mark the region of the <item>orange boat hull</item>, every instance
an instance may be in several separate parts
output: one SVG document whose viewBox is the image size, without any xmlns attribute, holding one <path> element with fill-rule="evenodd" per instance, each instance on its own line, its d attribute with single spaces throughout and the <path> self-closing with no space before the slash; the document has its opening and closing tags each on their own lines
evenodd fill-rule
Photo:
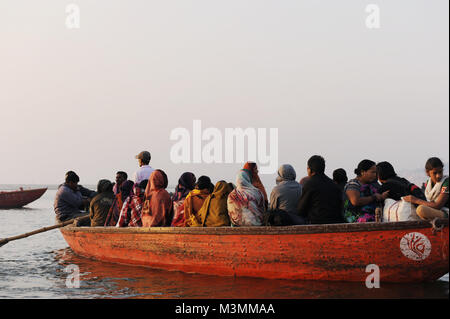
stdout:
<svg viewBox="0 0 450 319">
<path fill-rule="evenodd" d="M 39 189 L 24 190 L 18 191 L 14 191 L 0 192 L 0 209 L 4 209 L 17 208 L 22 207 L 36 200 L 42 196 L 48 188 L 41 188 Z"/>
<path fill-rule="evenodd" d="M 372 272 L 366 272 L 367 266 L 373 264 L 379 266 L 380 282 L 419 282 L 436 280 L 447 273 L 449 268 L 448 247 L 448 221 L 443 221 L 445 227 L 435 233 L 428 222 L 414 222 L 320 225 L 291 226 L 287 227 L 185 228 L 164 227 L 152 228 L 78 227 L 68 226 L 60 230 L 74 252 L 82 256 L 89 257 L 104 261 L 186 272 L 216 275 L 258 277 L 273 279 L 326 280 L 333 281 L 364 281 Z"/>
</svg>

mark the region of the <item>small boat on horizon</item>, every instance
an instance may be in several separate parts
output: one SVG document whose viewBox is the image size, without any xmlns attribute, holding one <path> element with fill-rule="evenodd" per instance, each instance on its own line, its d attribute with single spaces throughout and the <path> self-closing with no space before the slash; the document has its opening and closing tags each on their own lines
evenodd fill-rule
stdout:
<svg viewBox="0 0 450 319">
<path fill-rule="evenodd" d="M 46 192 L 47 188 L 30 189 L 26 189 L 20 188 L 19 190 L 7 191 L 0 191 L 0 209 L 4 209 L 19 208 L 24 206 L 38 199 Z"/>
<path fill-rule="evenodd" d="M 72 224 L 60 229 L 65 240 L 76 254 L 101 261 L 191 273 L 225 276 L 256 277 L 271 279 L 315 280 L 334 281 L 365 281 L 374 265 L 378 267 L 380 282 L 421 282 L 437 280 L 449 272 L 449 234 L 448 219 L 435 221 L 433 225 L 425 221 L 417 221 L 369 223 L 256 227 L 154 227 L 150 228 L 78 227 Z"/>
</svg>

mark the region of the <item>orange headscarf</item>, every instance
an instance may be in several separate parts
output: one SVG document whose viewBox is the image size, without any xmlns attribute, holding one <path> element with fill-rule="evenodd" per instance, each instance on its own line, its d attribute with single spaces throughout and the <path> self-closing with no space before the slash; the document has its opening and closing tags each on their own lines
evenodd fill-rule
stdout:
<svg viewBox="0 0 450 319">
<path fill-rule="evenodd" d="M 169 194 L 165 189 L 168 184 L 167 175 L 160 169 L 153 171 L 150 177 L 145 191 L 143 208 L 142 209 L 142 221 L 143 227 L 147 227 L 170 226 L 173 210 L 172 201 Z"/>
<path fill-rule="evenodd" d="M 246 162 L 243 168 L 244 169 L 248 170 L 251 174 L 252 181 L 252 185 L 259 189 L 262 193 L 264 197 L 264 200 L 267 207 L 268 199 L 267 194 L 258 174 L 257 164 L 253 162 Z"/>
</svg>

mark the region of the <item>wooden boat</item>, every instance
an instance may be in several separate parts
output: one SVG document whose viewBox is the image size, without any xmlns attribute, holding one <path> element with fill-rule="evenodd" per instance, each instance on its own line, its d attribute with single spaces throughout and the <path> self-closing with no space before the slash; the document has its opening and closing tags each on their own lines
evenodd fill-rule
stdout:
<svg viewBox="0 0 450 319">
<path fill-rule="evenodd" d="M 436 280 L 449 272 L 449 244 L 448 220 L 438 220 L 433 226 L 425 221 L 288 226 L 280 227 L 222 227 L 200 228 L 157 227 L 151 228 L 80 227 L 72 225 L 61 228 L 62 235 L 75 253 L 79 255 L 103 261 L 193 273 L 217 275 L 259 277 L 273 279 L 326 280 L 328 281 L 365 281 L 372 271 L 369 265 L 378 265 L 380 282 L 419 282 Z"/>
<path fill-rule="evenodd" d="M 19 208 L 24 206 L 36 200 L 42 196 L 48 188 L 41 188 L 37 189 L 23 190 L 23 189 L 12 191 L 0 191 L 0 209 Z"/>
</svg>

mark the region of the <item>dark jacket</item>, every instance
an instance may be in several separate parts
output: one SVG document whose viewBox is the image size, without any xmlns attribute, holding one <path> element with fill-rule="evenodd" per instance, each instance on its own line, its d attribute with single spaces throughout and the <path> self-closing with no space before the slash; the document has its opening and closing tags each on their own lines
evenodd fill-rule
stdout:
<svg viewBox="0 0 450 319">
<path fill-rule="evenodd" d="M 62 220 L 66 219 L 71 216 L 80 213 L 83 206 L 83 199 L 82 195 L 80 191 L 75 191 L 65 184 L 61 184 L 57 190 L 54 202 L 54 210 L 58 219 Z"/>
<path fill-rule="evenodd" d="M 300 216 L 308 220 L 312 224 L 326 224 L 341 223 L 345 222 L 343 215 L 343 197 L 342 192 L 336 184 L 328 177 L 324 174 L 316 174 L 309 179 L 305 184 L 303 188 L 298 207 L 298 212 Z"/>
<path fill-rule="evenodd" d="M 390 178 L 382 185 L 380 189 L 380 193 L 382 193 L 389 190 L 389 194 L 388 197 L 393 199 L 397 201 L 401 199 L 402 196 L 412 195 L 422 200 L 426 201 L 426 197 L 420 188 L 414 184 L 403 178 L 397 176 Z"/>
<path fill-rule="evenodd" d="M 91 227 L 100 226 L 104 226 L 108 213 L 113 203 L 115 196 L 113 192 L 103 192 L 97 195 L 91 200 L 90 205 L 90 210 L 89 215 L 91 222 Z"/>
</svg>

